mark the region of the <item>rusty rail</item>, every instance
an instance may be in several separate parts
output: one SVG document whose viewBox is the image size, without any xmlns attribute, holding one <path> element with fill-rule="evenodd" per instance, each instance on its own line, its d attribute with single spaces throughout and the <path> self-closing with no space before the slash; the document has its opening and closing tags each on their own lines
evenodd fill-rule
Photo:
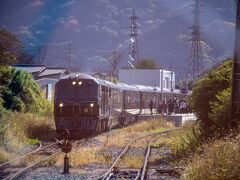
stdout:
<svg viewBox="0 0 240 180">
<path fill-rule="evenodd" d="M 161 132 L 155 133 L 151 133 L 144 135 L 143 135 L 132 140 L 126 145 L 119 155 L 115 160 L 111 166 L 99 179 L 100 180 L 106 180 L 110 178 L 111 177 L 109 177 L 114 168 L 120 160 L 127 152 L 129 149 L 130 145 L 137 141 L 137 140 L 153 135 L 161 134 L 155 138 L 157 139 L 160 135 L 161 136 L 166 133 L 171 132 L 171 131 L 179 129 L 180 128 L 174 128 L 172 129 Z M 147 170 L 145 170 L 147 165 L 147 161 L 145 162 L 144 160 L 144 165 L 142 169 L 143 172 L 144 170 L 144 174 L 141 174 L 139 173 L 135 179 L 138 179 L 142 177 L 142 175 L 146 176 L 145 175 L 145 171 Z M 147 151 L 149 155 L 150 150 L 151 149 L 147 150 Z M 145 159 L 148 160 L 148 156 L 147 159 L 145 155 Z"/>
</svg>

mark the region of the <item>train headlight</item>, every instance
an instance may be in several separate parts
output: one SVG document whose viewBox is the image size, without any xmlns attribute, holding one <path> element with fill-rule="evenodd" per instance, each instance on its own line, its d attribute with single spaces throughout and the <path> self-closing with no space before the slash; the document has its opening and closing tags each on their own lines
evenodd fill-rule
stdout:
<svg viewBox="0 0 240 180">
<path fill-rule="evenodd" d="M 76 82 L 74 81 L 73 80 L 72 85 L 76 85 Z"/>
<path fill-rule="evenodd" d="M 63 107 L 63 103 L 61 103 L 60 102 L 59 107 Z"/>
<path fill-rule="evenodd" d="M 80 85 L 82 85 L 82 82 L 80 81 L 77 83 Z"/>
<path fill-rule="evenodd" d="M 91 103 L 90 105 L 91 109 L 94 105 L 94 103 Z"/>
</svg>

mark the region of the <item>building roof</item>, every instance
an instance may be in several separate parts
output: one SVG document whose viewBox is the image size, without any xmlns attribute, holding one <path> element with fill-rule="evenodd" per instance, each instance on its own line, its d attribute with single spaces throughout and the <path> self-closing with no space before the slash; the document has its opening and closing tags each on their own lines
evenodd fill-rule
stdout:
<svg viewBox="0 0 240 180">
<path fill-rule="evenodd" d="M 44 65 L 34 65 L 30 64 L 32 65 L 28 64 L 16 64 L 12 66 L 18 69 L 20 69 L 26 71 L 30 73 L 38 73 L 42 71 L 46 68 Z"/>
<path fill-rule="evenodd" d="M 44 69 L 40 74 L 39 72 L 38 77 L 41 77 L 50 75 L 61 74 L 65 72 L 66 71 L 65 68 L 48 68 Z"/>
</svg>

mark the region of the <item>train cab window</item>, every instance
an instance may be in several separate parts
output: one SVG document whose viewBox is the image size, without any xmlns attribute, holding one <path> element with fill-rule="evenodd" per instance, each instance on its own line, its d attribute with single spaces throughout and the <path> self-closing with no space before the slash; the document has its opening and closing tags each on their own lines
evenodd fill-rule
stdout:
<svg viewBox="0 0 240 180">
<path fill-rule="evenodd" d="M 62 98 L 74 98 L 75 96 L 75 86 L 72 85 L 72 82 L 68 81 L 66 82 L 64 82 L 58 85 L 56 89 L 57 97 Z"/>
<path fill-rule="evenodd" d="M 79 98 L 88 98 L 97 97 L 98 93 L 98 88 L 96 84 L 92 81 L 83 81 L 79 87 L 78 85 L 78 90 Z"/>
</svg>

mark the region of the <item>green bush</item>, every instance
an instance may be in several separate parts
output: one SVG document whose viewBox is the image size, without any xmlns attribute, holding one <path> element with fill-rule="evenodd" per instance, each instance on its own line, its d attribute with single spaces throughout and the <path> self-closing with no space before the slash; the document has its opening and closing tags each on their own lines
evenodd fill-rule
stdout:
<svg viewBox="0 0 240 180">
<path fill-rule="evenodd" d="M 210 112 L 209 117 L 212 121 L 214 125 L 214 128 L 216 136 L 220 135 L 221 136 L 225 134 L 227 130 L 228 130 L 233 127 L 231 127 L 230 118 L 231 120 L 231 87 L 220 92 L 216 95 L 217 101 L 211 102 L 210 104 L 211 110 L 211 114 Z"/>
<path fill-rule="evenodd" d="M 233 64 L 232 60 L 227 60 L 220 66 L 215 69 L 210 70 L 210 72 L 203 78 L 196 82 L 193 89 L 193 93 L 191 99 L 191 105 L 198 118 L 200 121 L 202 135 L 206 137 L 212 136 L 216 133 L 216 128 L 221 124 L 225 124 L 227 120 L 225 119 L 229 117 L 229 114 L 225 114 L 224 118 L 219 118 L 219 115 L 225 113 L 230 113 L 227 109 L 228 104 L 224 103 L 226 102 L 229 95 L 226 90 L 231 87 L 232 69 Z"/>
<path fill-rule="evenodd" d="M 189 124 L 185 124 L 176 134 L 171 137 L 169 142 L 175 156 L 181 158 L 189 157 L 191 155 L 195 153 L 200 146 L 201 146 L 203 141 L 202 141 L 200 132 L 198 124 L 187 123 Z"/>
<path fill-rule="evenodd" d="M 28 72 L 5 66 L 0 66 L 0 86 L 1 98 L 3 102 L 0 101 L 0 109 L 1 107 L 1 103 L 4 108 L 9 109 L 13 111 L 24 112 L 29 112 L 41 115 L 50 115 L 52 112 L 52 104 L 47 101 L 44 97 L 38 85 L 34 80 L 31 74 L 28 73 Z"/>
</svg>

